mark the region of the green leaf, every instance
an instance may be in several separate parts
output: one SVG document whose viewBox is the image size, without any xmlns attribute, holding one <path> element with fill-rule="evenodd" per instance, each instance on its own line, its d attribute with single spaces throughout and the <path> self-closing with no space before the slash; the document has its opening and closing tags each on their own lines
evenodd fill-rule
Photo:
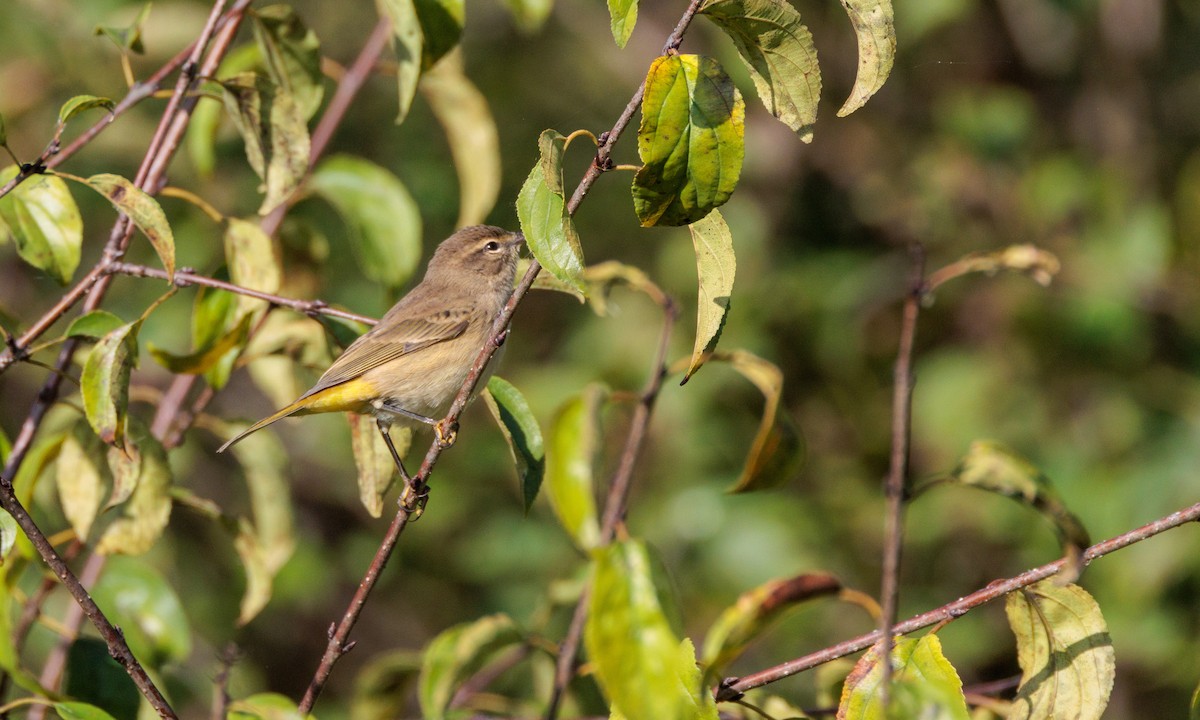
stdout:
<svg viewBox="0 0 1200 720">
<path fill-rule="evenodd" d="M 635 27 L 638 13 L 638 0 L 608 0 L 607 4 L 610 16 L 610 24 L 612 35 L 618 47 L 624 48 Z"/>
<path fill-rule="evenodd" d="M 802 22 L 799 13 L 785 0 L 707 0 L 700 10 L 730 37 L 749 71 L 758 94 L 768 111 L 800 136 L 802 141 L 811 143 L 821 88 L 821 80 L 816 51 L 811 34 Z"/>
<path fill-rule="evenodd" d="M 204 374 L 213 369 L 233 350 L 243 347 L 248 337 L 253 318 L 251 315 L 245 315 L 233 330 L 207 347 L 200 348 L 186 355 L 176 355 L 157 347 L 152 343 L 147 343 L 147 350 L 157 362 L 172 373 L 183 374 Z"/>
<path fill-rule="evenodd" d="M 500 377 L 493 376 L 488 383 L 484 398 L 489 409 L 499 425 L 510 448 L 521 486 L 525 513 L 529 512 L 541 486 L 545 469 L 545 453 L 542 434 L 538 423 L 525 398 L 515 386 Z"/>
<path fill-rule="evenodd" d="M 266 67 L 276 86 L 293 98 L 301 114 L 306 120 L 311 119 L 319 108 L 324 94 L 324 77 L 321 71 L 320 43 L 315 35 L 289 5 L 278 4 L 261 8 L 252 12 L 254 35 Z"/>
<path fill-rule="evenodd" d="M 106 644 L 100 638 L 85 636 L 74 639 L 68 651 L 66 666 L 66 686 L 61 691 L 74 700 L 70 704 L 81 705 L 91 710 L 80 709 L 80 717 L 96 717 L 87 713 L 97 709 L 107 714 L 99 717 L 132 718 L 137 716 L 141 696 L 131 679 L 119 663 L 111 657 Z M 57 715 L 61 718 L 72 717 L 69 710 L 65 715 L 60 704 Z"/>
<path fill-rule="evenodd" d="M 701 664 L 706 667 L 706 677 L 719 678 L 727 666 L 743 653 L 750 642 L 766 631 L 771 624 L 800 603 L 836 593 L 841 589 L 841 583 L 831 575 L 819 574 L 803 574 L 787 579 L 770 581 L 741 595 L 735 604 L 729 607 L 720 615 L 707 634 L 701 655 Z"/>
<path fill-rule="evenodd" d="M 190 157 L 199 175 L 206 179 L 211 177 L 216 163 L 215 147 L 224 109 L 223 92 L 216 82 L 204 84 L 186 131 L 185 143 Z M 253 44 L 246 44 L 231 50 L 222 61 L 214 77 L 225 78 L 262 66 L 263 60 L 259 48 Z"/>
<path fill-rule="evenodd" d="M 260 693 L 232 702 L 229 706 L 226 720 L 311 720 L 312 716 L 301 713 L 294 702 L 285 696 L 277 693 Z"/>
<path fill-rule="evenodd" d="M 82 240 L 82 219 L 77 206 L 64 181 L 56 176 L 38 175 L 27 179 L 0 199 L 0 240 L 12 240 L 21 258 L 30 265 L 46 272 L 63 286 L 69 283 L 79 263 Z M 15 165 L 0 171 L 0 186 L 11 180 L 20 172 Z"/>
<path fill-rule="evenodd" d="M 200 349 L 210 348 L 218 344 L 235 329 L 241 299 L 237 294 L 202 286 L 198 289 L 193 303 L 191 324 L 192 338 L 192 347 Z M 229 351 L 216 362 L 204 375 L 205 381 L 214 389 L 218 390 L 224 387 L 232 371 L 240 350 L 235 349 Z M 230 281 L 227 268 L 221 267 L 214 274 L 215 279 Z"/>
<path fill-rule="evenodd" d="M 1014 720 L 1055 717 L 1088 720 L 1100 718 L 1108 702 L 1115 676 L 1115 656 L 1107 627 L 1098 605 L 1088 593 L 1077 585 L 1061 585 L 1051 579 L 1011 593 L 1006 598 L 1006 614 L 1017 641 L 1017 659 L 1022 671 L 1022 678 L 1008 718 Z"/>
<path fill-rule="evenodd" d="M 348 412 L 346 416 L 350 426 L 352 451 L 358 475 L 358 483 L 361 502 L 372 517 L 380 517 L 383 509 L 383 497 L 391 487 L 397 474 L 396 466 L 388 448 L 380 434 L 375 420 L 371 417 Z M 402 458 L 411 445 L 412 433 L 410 428 L 396 427 L 391 432 L 397 452 Z"/>
<path fill-rule="evenodd" d="M 104 509 L 107 510 L 123 503 L 130 498 L 140 479 L 143 467 L 141 454 L 134 445 L 130 444 L 123 448 L 109 447 L 107 451 L 107 462 L 112 482 L 112 489 Z"/>
<path fill-rule="evenodd" d="M 227 110 L 243 139 L 249 164 L 263 181 L 264 198 L 258 212 L 264 216 L 289 199 L 307 173 L 310 153 L 310 141 L 305 116 L 292 95 L 282 91 L 267 77 L 247 71 L 220 82 Z"/>
<path fill-rule="evenodd" d="M 460 208 L 456 226 L 463 227 L 484 222 L 495 205 L 499 193 L 502 175 L 498 131 L 486 99 L 464 74 L 461 53 L 455 52 L 424 75 L 420 83 L 420 89 L 446 134 L 460 186 Z"/>
<path fill-rule="evenodd" d="M 59 124 L 64 125 L 76 115 L 87 110 L 99 107 L 103 107 L 111 113 L 115 107 L 114 101 L 108 98 L 92 95 L 78 95 L 65 102 L 61 107 L 59 113 Z"/>
<path fill-rule="evenodd" d="M 143 6 L 133 23 L 125 28 L 121 28 L 105 26 L 97 26 L 94 30 L 94 35 L 103 35 L 109 38 L 121 51 L 130 51 L 139 55 L 144 53 L 144 47 L 142 41 L 142 32 L 143 26 L 147 20 L 151 9 L 151 3 L 147 2 Z"/>
<path fill-rule="evenodd" d="M 458 687 L 479 670 L 500 651 L 524 642 L 523 634 L 511 618 L 502 613 L 481 618 L 473 622 L 458 625 L 441 632 L 426 649 L 418 683 L 418 700 L 425 720 L 442 720 Z"/>
<path fill-rule="evenodd" d="M 322 162 L 310 178 L 309 189 L 333 205 L 345 221 L 363 273 L 369 278 L 396 288 L 410 279 L 416 268 L 421 252 L 422 227 L 420 213 L 415 201 L 401 182 L 386 169 L 362 159 L 346 155 L 335 155 Z"/>
<path fill-rule="evenodd" d="M 838 117 L 844 117 L 863 106 L 883 85 L 891 71 L 895 57 L 896 43 L 892 0 L 841 0 L 856 34 L 858 45 L 858 68 L 855 82 L 850 95 L 837 113 Z"/>
<path fill-rule="evenodd" d="M 559 410 L 550 428 L 549 441 L 546 445 L 546 485 L 553 509 L 560 522 L 577 546 L 585 550 L 597 547 L 600 542 L 600 528 L 596 509 L 593 465 L 600 443 L 601 426 L 600 410 L 607 396 L 607 388 L 593 383 L 582 393 L 568 400 Z"/>
<path fill-rule="evenodd" d="M 258 223 L 229 217 L 224 238 L 225 256 L 230 278 L 234 284 L 269 294 L 277 293 L 282 283 L 283 269 L 272 240 L 262 229 Z M 240 294 L 238 301 L 240 314 L 254 313 L 266 309 L 268 302 Z"/>
<path fill-rule="evenodd" d="M 92 349 L 85 361 L 80 380 L 84 409 L 88 422 L 96 433 L 105 443 L 119 447 L 124 445 L 129 382 L 131 370 L 137 361 L 137 336 L 140 321 L 123 325 L 103 336 Z"/>
<path fill-rule="evenodd" d="M 696 55 L 668 55 L 656 59 L 648 72 L 642 104 L 642 118 L 638 134 L 638 151 L 644 164 L 635 176 L 632 187 L 635 209 L 643 226 L 680 225 L 695 222 L 728 200 L 738 182 L 744 153 L 744 104 L 741 95 L 716 60 Z"/>
<path fill-rule="evenodd" d="M 53 704 L 55 711 L 62 720 L 116 720 L 111 714 L 91 704 L 80 702 L 57 702 Z"/>
<path fill-rule="evenodd" d="M 540 160 L 531 170 L 518 196 L 517 205 L 518 218 L 529 249 L 541 265 L 555 277 L 582 295 L 586 289 L 582 280 L 583 262 L 582 250 L 573 220 L 565 211 L 561 163 L 565 137 L 553 130 L 544 130 L 539 138 Z"/>
<path fill-rule="evenodd" d="M 65 337 L 84 337 L 94 339 L 98 339 L 124 325 L 124 321 L 113 313 L 105 310 L 93 310 L 75 318 L 68 327 Z"/>
<path fill-rule="evenodd" d="M 503 4 L 508 8 L 516 24 L 521 31 L 528 34 L 534 33 L 542 27 L 552 12 L 554 5 L 554 0 L 503 0 Z"/>
<path fill-rule="evenodd" d="M 243 562 L 247 575 L 247 585 L 241 604 L 238 625 L 245 625 L 258 614 L 270 599 L 274 577 L 291 556 L 295 546 L 295 541 L 290 490 L 286 473 L 287 456 L 281 443 L 273 434 L 260 432 L 247 437 L 233 448 L 233 453 L 242 468 L 249 492 L 253 523 L 242 523 L 235 541 L 235 548 Z"/>
<path fill-rule="evenodd" d="M 614 712 L 631 719 L 718 718 L 709 688 L 703 687 L 690 640 L 680 641 L 673 632 L 660 604 L 651 572 L 651 563 L 645 547 L 637 541 L 627 539 L 596 550 L 591 600 L 584 634 L 587 652 L 599 682 L 610 700 Z"/>
<path fill-rule="evenodd" d="M 399 108 L 395 124 L 401 124 L 407 116 L 416 93 L 421 72 L 424 39 L 414 0 L 377 0 L 377 5 L 380 15 L 388 17 L 391 21 L 392 31 L 392 46 L 397 58 L 397 73 L 399 98 Z"/>
<path fill-rule="evenodd" d="M 192 651 L 192 631 L 179 597 L 165 578 L 150 563 L 120 556 L 109 559 L 99 580 L 91 591 L 96 601 L 112 621 L 121 627 L 130 648 L 141 661 L 157 668 L 167 663 L 186 660 Z"/>
<path fill-rule="evenodd" d="M 86 543 L 93 523 L 101 507 L 109 482 L 105 448 L 85 420 L 74 424 L 64 438 L 56 466 L 56 483 L 63 512 L 79 540 Z"/>
<path fill-rule="evenodd" d="M 697 309 L 697 331 L 690 365 L 681 383 L 685 383 L 701 366 L 716 345 L 728 314 L 736 267 L 736 260 L 730 231 L 719 211 L 714 210 L 702 219 L 689 225 L 697 260 L 699 295 Z"/>
<path fill-rule="evenodd" d="M 173 234 L 164 212 L 154 199 L 124 177 L 111 174 L 97 174 L 86 179 L 86 184 L 105 197 L 119 211 L 125 213 L 150 241 L 168 275 L 169 281 L 173 281 L 175 269 L 175 244 Z"/>
<path fill-rule="evenodd" d="M 106 528 L 96 545 L 96 551 L 103 554 L 117 554 L 136 555 L 145 553 L 155 544 L 167 526 L 172 508 L 170 491 L 173 480 L 165 449 L 140 423 L 131 423 L 130 440 L 142 460 L 136 487 L 122 508 L 122 515 Z"/>
<path fill-rule="evenodd" d="M 838 720 L 883 720 L 887 718 L 927 718 L 931 720 L 970 720 L 959 675 L 943 654 L 937 635 L 929 634 L 918 640 L 897 638 L 890 654 L 893 668 L 892 705 L 885 716 L 880 699 L 883 670 L 878 644 L 862 656 L 845 682 L 837 716 Z"/>
<path fill-rule="evenodd" d="M 376 656 L 369 660 L 356 677 L 350 707 L 350 720 L 389 720 L 404 716 L 408 701 L 412 694 L 411 690 L 421 668 L 422 654 L 411 650 L 395 650 Z"/>
<path fill-rule="evenodd" d="M 427 70 L 458 45 L 462 34 L 465 21 L 465 0 L 413 0 L 423 37 L 422 60 L 422 71 Z"/>
</svg>

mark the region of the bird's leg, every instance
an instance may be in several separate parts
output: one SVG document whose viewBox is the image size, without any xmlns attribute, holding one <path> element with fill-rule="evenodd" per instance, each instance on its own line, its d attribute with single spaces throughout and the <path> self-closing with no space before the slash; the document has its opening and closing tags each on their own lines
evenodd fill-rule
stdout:
<svg viewBox="0 0 1200 720">
<path fill-rule="evenodd" d="M 413 513 L 413 521 L 420 517 L 428 501 L 429 487 L 423 482 L 418 483 L 408 474 L 390 436 L 389 429 L 391 424 L 381 418 L 377 418 L 377 426 L 392 456 L 396 467 L 405 483 L 405 489 L 399 501 Z"/>
<path fill-rule="evenodd" d="M 434 419 L 408 410 L 399 406 L 384 402 L 378 403 L 378 408 L 384 411 L 398 415 L 401 415 L 425 424 L 433 426 L 438 425 L 438 421 Z"/>
</svg>

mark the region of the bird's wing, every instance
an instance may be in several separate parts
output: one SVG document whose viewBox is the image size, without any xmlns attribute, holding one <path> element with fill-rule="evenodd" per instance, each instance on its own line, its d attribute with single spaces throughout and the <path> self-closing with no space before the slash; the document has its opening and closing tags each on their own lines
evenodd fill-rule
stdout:
<svg viewBox="0 0 1200 720">
<path fill-rule="evenodd" d="M 314 386 L 302 397 L 307 397 L 330 387 L 355 379 L 367 371 L 397 358 L 461 336 L 469 325 L 469 311 L 448 310 L 422 317 L 406 319 L 393 324 L 386 317 L 373 329 L 359 338 L 335 361 Z"/>
</svg>

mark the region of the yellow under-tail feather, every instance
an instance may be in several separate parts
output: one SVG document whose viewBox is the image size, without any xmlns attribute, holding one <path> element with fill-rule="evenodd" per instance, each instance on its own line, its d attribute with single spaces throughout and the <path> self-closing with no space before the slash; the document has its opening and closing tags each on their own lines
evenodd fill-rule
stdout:
<svg viewBox="0 0 1200 720">
<path fill-rule="evenodd" d="M 373 384 L 361 377 L 317 390 L 303 396 L 294 402 L 271 415 L 257 422 L 228 441 L 217 450 L 219 454 L 248 435 L 288 416 L 330 412 L 368 412 L 370 401 L 376 397 L 377 391 Z"/>
</svg>

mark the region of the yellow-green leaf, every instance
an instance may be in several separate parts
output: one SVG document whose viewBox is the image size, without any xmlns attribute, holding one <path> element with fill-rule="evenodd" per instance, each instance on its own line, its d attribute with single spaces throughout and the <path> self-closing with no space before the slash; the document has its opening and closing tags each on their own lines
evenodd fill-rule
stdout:
<svg viewBox="0 0 1200 720">
<path fill-rule="evenodd" d="M 586 290 L 582 279 L 583 253 L 573 220 L 566 212 L 562 181 L 561 157 L 565 138 L 553 130 L 544 130 L 539 139 L 540 160 L 531 170 L 518 196 L 517 205 L 518 218 L 530 251 L 542 266 L 559 280 L 583 294 Z"/>
<path fill-rule="evenodd" d="M 349 236 L 364 275 L 392 287 L 400 286 L 411 277 L 417 266 L 421 251 L 422 224 L 419 210 L 415 201 L 401 182 L 389 171 L 366 160 L 346 155 L 335 155 L 320 163 L 309 182 L 309 189 L 333 205 L 347 224 Z"/>
<path fill-rule="evenodd" d="M 459 182 L 460 205 L 457 226 L 462 227 L 482 223 L 494 207 L 499 193 L 501 181 L 501 165 L 498 132 L 486 99 L 464 74 L 461 53 L 454 52 L 424 75 L 420 83 L 420 89 L 446 134 Z"/>
<path fill-rule="evenodd" d="M 168 524 L 172 506 L 170 494 L 172 476 L 165 449 L 148 431 L 145 427 L 135 423 L 131 427 L 130 440 L 141 457 L 141 470 L 137 485 L 127 502 L 123 504 L 121 516 L 107 527 L 97 543 L 96 551 L 103 554 L 115 554 L 138 555 L 146 552 L 156 543 Z"/>
<path fill-rule="evenodd" d="M 418 697 L 423 717 L 427 720 L 440 720 L 445 717 L 454 693 L 463 682 L 483 667 L 487 661 L 501 651 L 524 641 L 523 634 L 511 618 L 503 614 L 495 614 L 449 628 L 438 635 L 426 649 L 418 683 Z"/>
<path fill-rule="evenodd" d="M 65 334 L 68 337 L 83 337 L 98 339 L 123 325 L 124 321 L 112 313 L 104 310 L 93 310 L 74 319 L 69 326 Z"/>
<path fill-rule="evenodd" d="M 309 29 L 291 6 L 278 3 L 252 11 L 254 36 L 267 69 L 276 85 L 284 92 L 291 95 L 304 118 L 310 120 L 320 106 L 324 92 L 324 77 L 321 71 L 320 44 L 314 32 Z"/>
<path fill-rule="evenodd" d="M 136 446 L 131 444 L 123 448 L 109 447 L 107 451 L 107 461 L 112 481 L 112 489 L 105 506 L 106 510 L 121 504 L 128 500 L 137 486 L 142 472 L 142 457 Z"/>
<path fill-rule="evenodd" d="M 310 139 L 305 118 L 300 107 L 291 95 L 281 90 L 266 76 L 246 72 L 221 81 L 227 110 L 243 139 L 249 164 L 263 181 L 264 198 L 258 212 L 264 216 L 289 199 L 307 173 L 310 153 Z"/>
<path fill-rule="evenodd" d="M 608 302 L 612 289 L 618 285 L 623 285 L 631 289 L 645 294 L 653 301 L 661 305 L 666 302 L 666 294 L 639 268 L 614 261 L 606 261 L 586 268 L 583 274 L 588 291 L 587 301 L 598 315 L 605 317 L 608 313 Z"/>
<path fill-rule="evenodd" d="M 143 54 L 144 50 L 141 33 L 143 26 L 147 20 L 151 9 L 151 2 L 146 2 L 130 26 L 123 28 L 104 26 L 97 26 L 94 30 L 94 35 L 103 35 L 109 38 L 121 51 L 131 51 L 137 54 Z"/>
<path fill-rule="evenodd" d="M 1087 592 L 1077 585 L 1060 585 L 1051 579 L 1011 593 L 1006 598 L 1006 612 L 1017 642 L 1017 659 L 1022 671 L 1021 683 L 1008 716 L 1009 720 L 1032 720 L 1040 718 L 1060 718 L 1072 720 L 1093 720 L 1102 716 L 1112 690 L 1115 674 L 1115 655 L 1105 621 L 1096 602 Z"/>
<path fill-rule="evenodd" d="M 258 432 L 247 437 L 233 448 L 234 456 L 242 467 L 250 497 L 252 523 L 242 523 L 234 545 L 244 564 L 247 575 L 247 587 L 241 603 L 238 625 L 244 625 L 256 616 L 270 599 L 274 577 L 291 556 L 295 545 L 290 490 L 285 471 L 287 456 L 279 440 L 271 433 Z"/>
<path fill-rule="evenodd" d="M 230 703 L 226 720 L 312 720 L 312 716 L 301 713 L 294 701 L 283 695 L 275 693 L 259 693 Z"/>
<path fill-rule="evenodd" d="M 422 654 L 416 651 L 404 649 L 385 652 L 370 659 L 355 677 L 354 690 L 349 709 L 350 720 L 387 720 L 403 717 L 421 666 Z"/>
<path fill-rule="evenodd" d="M 422 55 L 422 70 L 428 70 L 459 44 L 465 23 L 465 0 L 413 0 L 423 38 Z"/>
<path fill-rule="evenodd" d="M 613 37 L 618 47 L 624 48 L 635 27 L 638 13 L 638 0 L 607 0 L 610 17 L 610 26 Z"/>
<path fill-rule="evenodd" d="M 717 344 L 729 310 L 736 268 L 736 260 L 730 231 L 719 211 L 714 210 L 702 219 L 689 225 L 697 261 L 699 294 L 697 308 L 697 328 L 693 352 L 690 365 L 682 380 L 683 384 L 697 371 Z"/>
<path fill-rule="evenodd" d="M 98 604 L 111 619 L 120 626 L 131 649 L 141 661 L 157 668 L 168 662 L 184 661 L 190 654 L 192 647 L 192 632 L 180 598 L 164 577 L 147 562 L 124 557 L 113 557 L 108 560 L 103 574 L 91 590 Z"/>
<path fill-rule="evenodd" d="M 79 95 L 71 98 L 62 105 L 59 112 L 59 123 L 64 124 L 76 115 L 90 109 L 101 107 L 111 112 L 115 106 L 114 102 L 108 98 L 92 95 Z"/>
<path fill-rule="evenodd" d="M 716 60 L 696 55 L 668 55 L 656 59 L 648 71 L 642 105 L 642 118 L 638 133 L 638 151 L 644 165 L 635 176 L 632 188 L 635 209 L 643 226 L 682 225 L 697 221 L 728 200 L 738 182 L 744 153 L 744 104 L 741 95 Z"/>
<path fill-rule="evenodd" d="M 533 33 L 540 29 L 552 12 L 554 5 L 554 0 L 503 0 L 503 4 L 508 8 L 520 30 L 525 33 Z"/>
<path fill-rule="evenodd" d="M 349 412 L 346 416 L 351 429 L 351 446 L 356 468 L 361 502 L 372 517 L 380 517 L 383 509 L 383 497 L 392 485 L 397 474 L 395 463 L 387 446 L 380 434 L 375 420 L 371 417 Z M 410 447 L 412 434 L 410 428 L 396 427 L 390 432 L 398 454 L 402 457 Z"/>
<path fill-rule="evenodd" d="M 253 319 L 252 315 L 245 315 L 234 329 L 207 347 L 200 348 L 191 353 L 183 355 L 176 355 L 160 348 L 151 343 L 147 343 L 147 349 L 151 356 L 162 366 L 173 373 L 182 374 L 204 374 L 209 372 L 233 350 L 244 345 L 249 334 L 250 326 Z"/>
<path fill-rule="evenodd" d="M 87 184 L 108 199 L 117 210 L 127 215 L 130 219 L 149 240 L 163 265 L 169 279 L 173 280 L 175 268 L 175 244 L 172 230 L 163 211 L 157 201 L 124 177 L 111 174 L 97 174 L 86 179 Z"/>
<path fill-rule="evenodd" d="M 223 92 L 217 83 L 204 83 L 186 131 L 185 144 L 193 164 L 201 178 L 211 178 L 216 162 L 215 146 L 224 111 Z M 264 62 L 259 48 L 252 44 L 245 44 L 230 51 L 222 61 L 214 77 L 225 78 L 259 67 Z"/>
<path fill-rule="evenodd" d="M 90 351 L 85 361 L 80 380 L 84 409 L 88 422 L 96 433 L 105 443 L 120 447 L 124 444 L 130 372 L 137 361 L 137 345 L 136 338 L 140 321 L 123 325 L 103 336 Z"/>
<path fill-rule="evenodd" d="M 377 0 L 377 5 L 380 15 L 390 18 L 392 34 L 392 46 L 396 55 L 399 104 L 396 123 L 401 124 L 407 116 L 418 87 L 418 79 L 421 73 L 424 40 L 414 0 Z"/>
<path fill-rule="evenodd" d="M 841 0 L 856 34 L 858 45 L 858 68 L 855 82 L 850 95 L 836 114 L 840 117 L 846 116 L 863 106 L 883 85 L 890 73 L 894 62 L 896 43 L 892 0 Z"/>
<path fill-rule="evenodd" d="M 836 716 L 837 720 L 883 720 L 887 718 L 927 718 L 931 720 L 970 720 L 959 675 L 943 654 L 937 635 L 930 634 L 918 640 L 897 638 L 892 649 L 893 683 L 891 687 L 891 706 L 885 716 L 880 697 L 883 674 L 882 659 L 878 644 L 862 656 L 846 680 Z"/>
<path fill-rule="evenodd" d="M 283 272 L 281 262 L 276 253 L 274 242 L 262 229 L 258 223 L 229 217 L 224 238 L 225 257 L 230 278 L 234 284 L 266 293 L 275 294 L 281 286 Z M 238 297 L 239 313 L 252 313 L 266 308 L 268 302 L 243 295 Z"/>
<path fill-rule="evenodd" d="M 589 386 L 584 392 L 568 400 L 559 410 L 551 426 L 546 451 L 546 485 L 553 509 L 560 522 L 577 546 L 584 550 L 594 548 L 600 543 L 600 530 L 594 494 L 594 461 L 600 442 L 601 426 L 600 411 L 607 394 L 607 388 L 595 384 Z"/>
<path fill-rule="evenodd" d="M 508 443 L 520 482 L 525 512 L 529 511 L 541 486 L 545 469 L 545 451 L 540 427 L 525 398 L 515 386 L 500 377 L 493 376 L 488 383 L 484 398 L 489 409 L 499 425 Z"/>
<path fill-rule="evenodd" d="M 56 176 L 38 175 L 27 179 L 0 199 L 0 241 L 12 240 L 21 258 L 30 265 L 46 272 L 62 285 L 69 283 L 79 263 L 82 240 L 82 220 L 79 210 L 64 181 Z M 0 171 L 0 186 L 11 180 L 20 172 L 15 165 Z"/>
<path fill-rule="evenodd" d="M 732 40 L 749 70 L 759 96 L 769 112 L 798 134 L 803 142 L 811 142 L 821 88 L 821 80 L 816 51 L 811 34 L 792 5 L 785 0 L 707 0 L 700 11 L 722 28 Z"/>
<path fill-rule="evenodd" d="M 54 710 L 62 720 L 116 720 L 113 716 L 104 710 L 94 705 L 82 702 L 72 701 L 53 702 Z"/>
<path fill-rule="evenodd" d="M 86 422 L 81 421 L 74 424 L 64 438 L 56 466 L 56 483 L 63 512 L 80 542 L 87 542 L 91 527 L 100 509 L 108 484 L 106 477 L 108 468 L 105 457 L 105 448 Z"/>
</svg>

